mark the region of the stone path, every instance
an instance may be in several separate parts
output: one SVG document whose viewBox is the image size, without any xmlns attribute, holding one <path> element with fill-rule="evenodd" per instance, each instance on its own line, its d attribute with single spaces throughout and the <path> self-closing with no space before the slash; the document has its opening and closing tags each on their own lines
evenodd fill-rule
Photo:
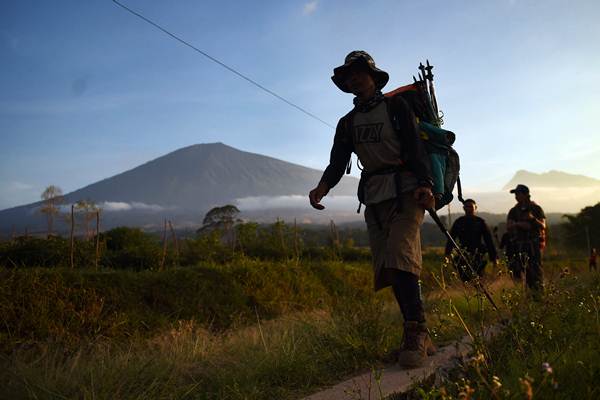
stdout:
<svg viewBox="0 0 600 400">
<path fill-rule="evenodd" d="M 416 383 L 420 382 L 436 373 L 438 369 L 450 368 L 456 365 L 456 361 L 467 356 L 471 349 L 471 338 L 467 336 L 451 345 L 439 348 L 436 354 L 428 358 L 428 365 L 414 369 L 403 369 L 396 365 L 386 366 L 382 371 L 368 372 L 345 381 L 307 397 L 303 400 L 334 400 L 379 399 L 384 398 L 394 393 L 405 392 Z"/>
</svg>

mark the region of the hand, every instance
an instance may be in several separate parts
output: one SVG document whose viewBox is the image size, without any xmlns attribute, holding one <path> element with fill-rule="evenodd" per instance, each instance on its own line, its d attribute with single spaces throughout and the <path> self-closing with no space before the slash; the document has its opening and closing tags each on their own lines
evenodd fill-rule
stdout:
<svg viewBox="0 0 600 400">
<path fill-rule="evenodd" d="M 324 196 L 328 193 L 329 189 L 328 185 L 324 182 L 320 182 L 317 187 L 309 192 L 309 200 L 312 207 L 318 210 L 323 210 L 325 207 L 319 203 Z"/>
<path fill-rule="evenodd" d="M 431 188 L 424 186 L 417 188 L 414 192 L 414 197 L 418 204 L 427 210 L 435 208 L 435 199 L 432 193 Z"/>
</svg>

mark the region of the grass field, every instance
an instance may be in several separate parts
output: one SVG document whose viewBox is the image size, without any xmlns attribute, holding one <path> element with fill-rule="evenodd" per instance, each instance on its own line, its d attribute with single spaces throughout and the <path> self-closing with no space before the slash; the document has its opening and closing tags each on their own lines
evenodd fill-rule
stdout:
<svg viewBox="0 0 600 400">
<path fill-rule="evenodd" d="M 30 398 L 45 399 L 75 398 L 92 399 L 116 398 L 137 399 L 295 399 L 361 370 L 380 367 L 391 351 L 401 343 L 401 316 L 388 290 L 373 294 L 369 262 L 313 261 L 260 261 L 242 258 L 223 264 L 209 264 L 163 271 L 102 271 L 51 269 L 5 269 L 0 271 L 0 342 L 1 348 L 0 397 L 8 399 Z M 426 272 L 422 278 L 429 324 L 436 341 L 441 344 L 470 332 L 476 336 L 480 326 L 506 319 L 512 321 L 494 343 L 478 345 L 473 362 L 455 371 L 456 376 L 440 387 L 424 387 L 412 394 L 416 398 L 523 398 L 528 384 L 536 395 L 570 398 L 569 393 L 593 396 L 600 363 L 596 361 L 599 339 L 598 308 L 600 304 L 598 279 L 583 272 L 583 261 L 555 257 L 545 262 L 548 291 L 542 302 L 531 302 L 501 269 L 490 271 L 486 284 L 502 310 L 497 314 L 472 287 L 464 287 L 442 263 L 437 252 L 425 256 Z M 543 372 L 540 365 L 549 362 L 554 373 Z"/>
</svg>

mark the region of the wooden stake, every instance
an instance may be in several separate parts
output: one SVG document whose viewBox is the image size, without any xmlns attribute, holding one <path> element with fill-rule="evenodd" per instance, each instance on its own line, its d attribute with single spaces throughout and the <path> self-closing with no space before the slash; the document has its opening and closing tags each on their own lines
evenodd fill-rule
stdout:
<svg viewBox="0 0 600 400">
<path fill-rule="evenodd" d="M 282 228 L 283 220 L 280 221 L 279 217 L 277 217 L 276 223 L 282 251 L 283 251 L 284 255 L 286 254 L 286 248 L 283 236 Z"/>
<path fill-rule="evenodd" d="M 96 212 L 96 233 L 95 254 L 95 267 L 96 271 L 98 269 L 99 257 L 99 245 L 100 241 L 99 234 L 100 216 L 100 212 L 98 209 Z"/>
<path fill-rule="evenodd" d="M 295 257 L 297 261 L 299 258 L 299 253 L 298 238 L 297 225 L 297 221 L 295 217 L 294 220 L 294 247 Z"/>
<path fill-rule="evenodd" d="M 74 206 L 72 203 L 71 208 L 71 220 L 70 241 L 70 259 L 71 269 L 75 268 L 74 267 L 74 215 Z"/>
<path fill-rule="evenodd" d="M 172 236 L 173 241 L 174 245 L 175 254 L 176 258 L 176 265 L 180 264 L 179 263 L 179 251 L 177 237 L 173 228 L 172 222 L 169 220 L 168 222 Z"/>
<path fill-rule="evenodd" d="M 166 259 L 167 243 L 166 237 L 167 233 L 167 221 L 165 218 L 164 222 L 163 239 L 163 251 L 159 270 L 164 270 L 165 260 Z"/>
</svg>

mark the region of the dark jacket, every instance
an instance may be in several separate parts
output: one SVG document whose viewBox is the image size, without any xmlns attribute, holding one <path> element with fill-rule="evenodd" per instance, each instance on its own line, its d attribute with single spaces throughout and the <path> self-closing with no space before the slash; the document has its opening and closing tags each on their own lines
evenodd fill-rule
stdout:
<svg viewBox="0 0 600 400">
<path fill-rule="evenodd" d="M 530 213 L 537 219 L 544 220 L 546 219 L 544 211 L 539 205 L 532 201 L 530 201 L 526 204 L 522 205 L 517 204 L 510 210 L 507 216 L 507 221 L 511 220 L 515 222 L 527 222 L 531 225 L 531 229 L 527 230 L 519 228 L 514 228 L 511 233 L 516 241 L 521 243 L 526 242 L 539 242 L 543 237 L 545 233 L 543 229 L 533 224 L 529 218 Z"/>
<path fill-rule="evenodd" d="M 403 160 L 405 165 L 416 177 L 420 186 L 432 187 L 432 180 L 429 159 L 419 134 L 415 117 L 412 111 L 404 99 L 399 96 L 383 99 L 387 104 L 388 113 L 400 137 L 404 153 L 398 156 Z M 354 151 L 352 128 L 352 118 L 357 109 L 353 109 L 338 121 L 337 125 L 329 163 L 322 176 L 321 181 L 326 183 L 332 189 L 341 179 L 350 160 L 351 155 Z"/>
<path fill-rule="evenodd" d="M 453 238 L 460 243 L 461 246 L 470 253 L 478 252 L 479 254 L 488 253 L 490 260 L 496 260 L 497 254 L 490 230 L 484 220 L 477 216 L 462 216 L 457 219 L 452 226 L 450 232 Z M 445 254 L 449 255 L 453 248 L 452 244 L 448 241 L 446 245 Z"/>
</svg>

